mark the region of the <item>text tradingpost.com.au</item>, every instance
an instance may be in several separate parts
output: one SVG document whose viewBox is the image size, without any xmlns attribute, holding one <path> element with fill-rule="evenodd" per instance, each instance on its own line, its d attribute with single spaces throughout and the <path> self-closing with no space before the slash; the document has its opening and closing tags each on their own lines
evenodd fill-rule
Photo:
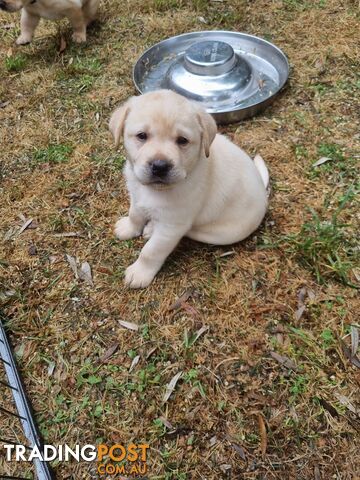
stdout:
<svg viewBox="0 0 360 480">
<path fill-rule="evenodd" d="M 97 470 L 100 475 L 114 475 L 118 474 L 137 475 L 147 473 L 147 457 L 149 446 L 148 444 L 136 444 L 132 443 L 125 446 L 121 444 L 116 444 L 109 446 L 105 444 L 95 445 L 88 444 L 83 446 L 76 445 L 72 448 L 66 444 L 57 446 L 49 445 L 43 445 L 41 449 L 36 446 L 29 448 L 22 445 L 15 444 L 6 444 L 3 446 L 5 450 L 6 461 L 10 462 L 15 461 L 17 462 L 22 461 L 31 462 L 36 459 L 47 462 L 54 462 L 52 461 L 65 462 L 73 461 L 80 462 L 97 462 Z"/>
</svg>

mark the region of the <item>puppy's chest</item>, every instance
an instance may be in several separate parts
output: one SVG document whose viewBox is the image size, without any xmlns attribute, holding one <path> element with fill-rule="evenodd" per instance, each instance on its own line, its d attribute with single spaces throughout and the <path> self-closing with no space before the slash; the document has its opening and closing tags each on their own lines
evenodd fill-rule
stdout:
<svg viewBox="0 0 360 480">
<path fill-rule="evenodd" d="M 144 212 L 147 218 L 154 220 L 160 220 L 169 221 L 178 220 L 186 216 L 187 208 L 174 192 L 164 190 L 162 191 L 153 191 L 150 189 L 144 189 L 140 188 L 135 190 L 135 192 L 131 192 L 132 197 L 136 207 Z"/>
</svg>

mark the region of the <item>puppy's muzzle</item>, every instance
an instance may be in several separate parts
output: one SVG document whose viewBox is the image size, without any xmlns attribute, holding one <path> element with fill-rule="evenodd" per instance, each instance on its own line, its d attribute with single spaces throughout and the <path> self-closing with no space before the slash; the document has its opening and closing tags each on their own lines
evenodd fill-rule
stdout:
<svg viewBox="0 0 360 480">
<path fill-rule="evenodd" d="M 149 166 L 152 177 L 157 180 L 165 180 L 169 173 L 172 167 L 171 163 L 165 160 L 156 159 L 149 162 Z"/>
</svg>

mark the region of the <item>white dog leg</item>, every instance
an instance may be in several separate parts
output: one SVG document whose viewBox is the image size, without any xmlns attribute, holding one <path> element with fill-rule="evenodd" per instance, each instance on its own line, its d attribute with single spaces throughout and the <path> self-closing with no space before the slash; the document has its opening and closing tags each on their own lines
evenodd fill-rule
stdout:
<svg viewBox="0 0 360 480">
<path fill-rule="evenodd" d="M 21 14 L 21 19 L 20 23 L 21 29 L 21 34 L 16 41 L 16 45 L 23 45 L 27 44 L 31 42 L 35 31 L 38 24 L 40 20 L 39 16 L 31 14 L 27 10 L 23 8 Z"/>
<path fill-rule="evenodd" d="M 163 226 L 159 227 L 155 225 L 153 233 L 151 237 L 145 245 L 142 250 L 139 257 L 134 264 L 133 264 L 126 269 L 125 280 L 125 284 L 132 288 L 143 288 L 148 286 L 162 266 L 167 257 L 174 249 L 178 243 L 185 234 L 189 227 L 180 229 L 173 226 L 167 226 L 167 229 Z"/>
<path fill-rule="evenodd" d="M 72 36 L 73 41 L 77 43 L 82 43 L 86 42 L 86 22 L 83 11 L 80 9 L 76 9 L 71 12 L 68 17 L 72 25 L 74 32 Z"/>
<path fill-rule="evenodd" d="M 89 0 L 83 7 L 83 11 L 86 24 L 87 25 L 88 25 L 96 19 L 99 1 L 97 0 Z"/>
</svg>

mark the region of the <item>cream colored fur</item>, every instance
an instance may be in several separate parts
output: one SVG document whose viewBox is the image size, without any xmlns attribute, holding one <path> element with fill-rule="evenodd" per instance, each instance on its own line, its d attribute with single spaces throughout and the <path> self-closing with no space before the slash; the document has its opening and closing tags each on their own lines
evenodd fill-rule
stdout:
<svg viewBox="0 0 360 480">
<path fill-rule="evenodd" d="M 95 19 L 100 0 L 37 0 L 33 3 L 32 0 L 0 0 L 0 8 L 9 12 L 15 12 L 21 9 L 21 33 L 16 42 L 19 45 L 30 43 L 40 19 L 41 18 L 52 20 L 57 20 L 65 17 L 68 18 L 73 28 L 73 40 L 78 43 L 86 41 L 86 26 Z"/>
<path fill-rule="evenodd" d="M 161 90 L 131 99 L 113 113 L 110 122 L 110 129 L 117 145 L 123 133 L 128 159 L 124 169 L 131 202 L 129 216 L 120 219 L 115 225 L 115 235 L 123 241 L 143 234 L 148 240 L 135 263 L 126 269 L 125 282 L 129 287 L 140 288 L 149 285 L 183 235 L 204 243 L 224 245 L 234 243 L 244 239 L 257 229 L 265 214 L 267 207 L 267 193 L 268 171 L 260 155 L 256 157 L 256 163 L 241 149 L 225 137 L 216 133 L 217 129 L 214 120 L 198 105 L 171 91 Z M 173 166 L 165 180 L 154 183 L 149 166 L 156 159 L 164 159 Z M 146 133 L 147 137 L 145 141 L 138 138 L 140 132 Z M 180 138 L 189 140 L 187 144 L 178 144 Z"/>
</svg>

